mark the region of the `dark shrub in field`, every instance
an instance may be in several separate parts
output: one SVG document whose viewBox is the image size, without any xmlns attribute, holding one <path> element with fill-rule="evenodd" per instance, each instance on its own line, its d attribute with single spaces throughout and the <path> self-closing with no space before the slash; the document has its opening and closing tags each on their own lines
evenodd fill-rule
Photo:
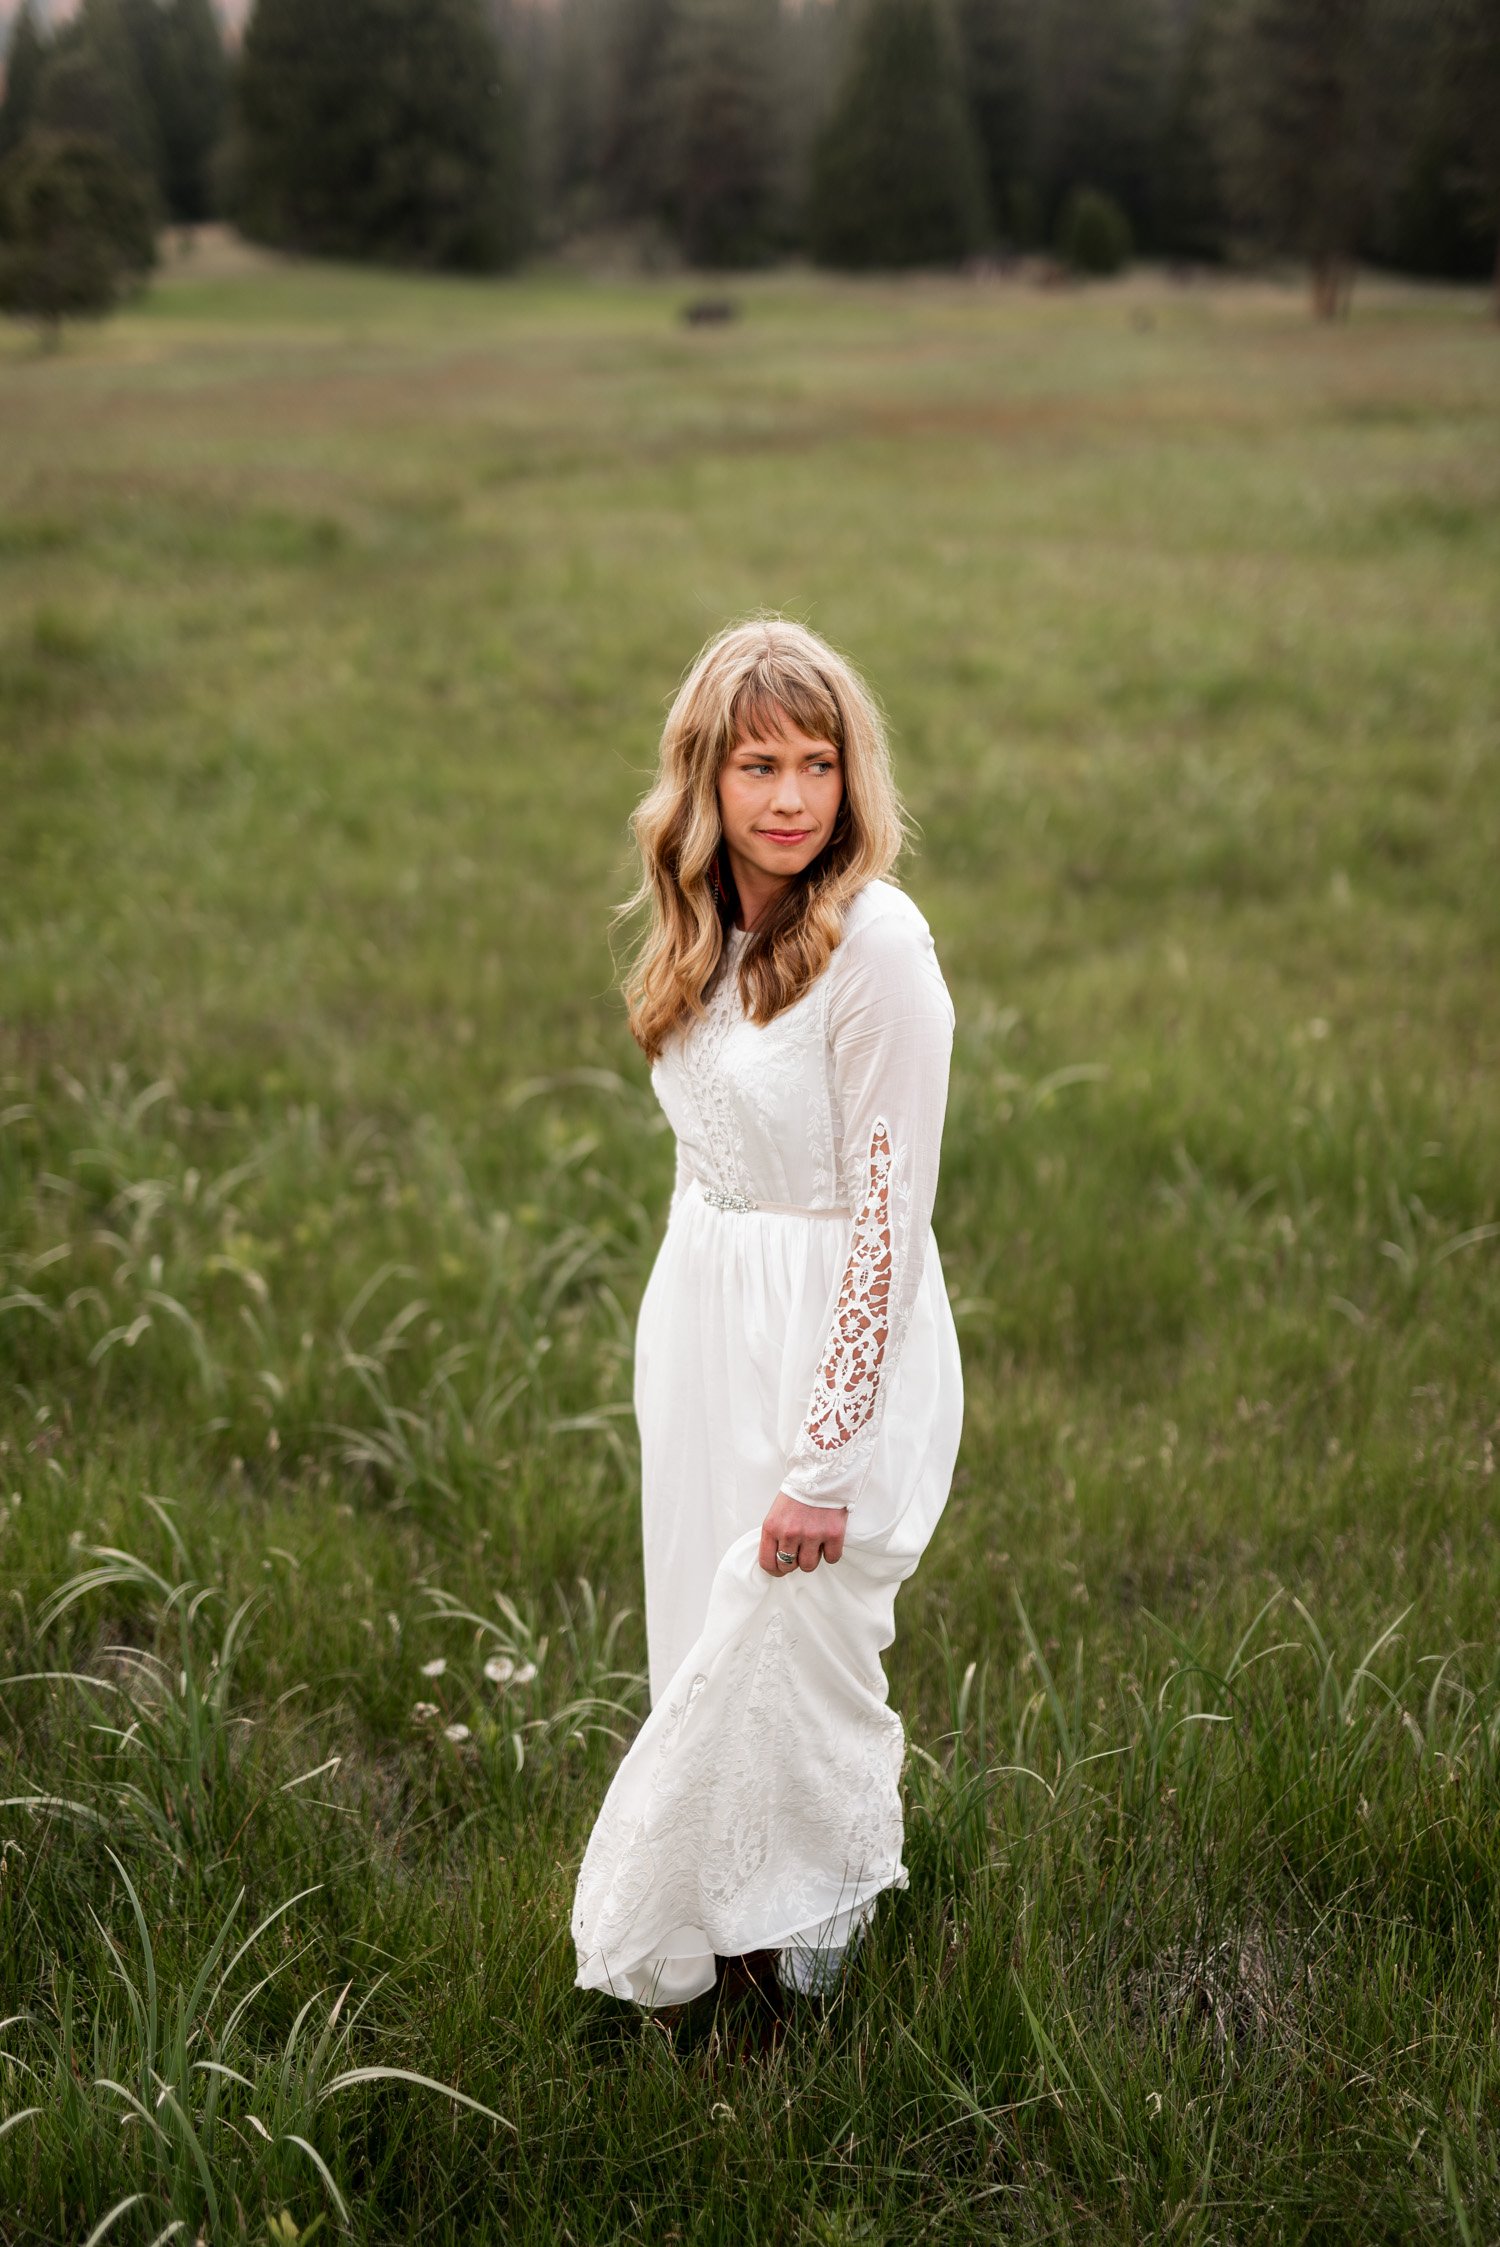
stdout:
<svg viewBox="0 0 1500 2247">
<path fill-rule="evenodd" d="M 1134 249 L 1132 231 L 1125 213 L 1111 197 L 1087 187 L 1072 190 L 1061 212 L 1056 233 L 1056 248 L 1063 262 L 1077 273 L 1101 276 L 1116 273 L 1129 263 Z"/>
</svg>

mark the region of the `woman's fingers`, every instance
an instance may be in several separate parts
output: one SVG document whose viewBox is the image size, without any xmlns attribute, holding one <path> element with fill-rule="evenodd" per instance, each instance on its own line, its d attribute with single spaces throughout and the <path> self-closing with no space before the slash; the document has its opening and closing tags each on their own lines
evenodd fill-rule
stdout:
<svg viewBox="0 0 1500 2247">
<path fill-rule="evenodd" d="M 805 1507 L 781 1494 L 768 1513 L 762 1527 L 759 1551 L 759 1565 L 766 1573 L 780 1577 L 798 1571 L 811 1574 L 823 1559 L 831 1565 L 840 1561 L 844 1547 L 848 1513 L 842 1509 L 813 1509 Z M 788 1524 L 800 1520 L 803 1526 L 794 1528 Z"/>
</svg>

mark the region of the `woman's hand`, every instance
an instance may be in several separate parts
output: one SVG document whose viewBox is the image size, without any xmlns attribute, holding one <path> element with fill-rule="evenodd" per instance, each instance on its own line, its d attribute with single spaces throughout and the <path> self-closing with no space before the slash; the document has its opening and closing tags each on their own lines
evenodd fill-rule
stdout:
<svg viewBox="0 0 1500 2247">
<path fill-rule="evenodd" d="M 759 1561 L 762 1570 L 779 1577 L 791 1574 L 791 1567 L 777 1561 L 777 1553 L 796 1554 L 796 1566 L 808 1573 L 816 1569 L 821 1558 L 836 1564 L 844 1548 L 848 1509 L 807 1505 L 783 1492 L 776 1497 L 764 1521 L 760 1540 Z"/>
</svg>

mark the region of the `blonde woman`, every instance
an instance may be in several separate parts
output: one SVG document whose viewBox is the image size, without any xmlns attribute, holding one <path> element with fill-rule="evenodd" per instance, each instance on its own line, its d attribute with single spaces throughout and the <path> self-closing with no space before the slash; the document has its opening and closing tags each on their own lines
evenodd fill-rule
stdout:
<svg viewBox="0 0 1500 2247">
<path fill-rule="evenodd" d="M 677 1143 L 669 1222 L 639 1310 L 633 1392 L 640 1437 L 651 1712 L 610 1786 L 583 1858 L 572 1917 L 580 1983 L 652 2007 L 676 2006 L 713 1987 L 721 1959 L 766 1987 L 768 1953 L 782 1988 L 827 1992 L 885 1889 L 902 1886 L 901 1719 L 889 1708 L 881 1654 L 894 1635 L 894 1595 L 925 1549 L 948 1495 L 962 1419 L 962 1365 L 931 1221 L 946 1097 L 954 1013 L 924 916 L 890 877 L 905 837 L 883 729 L 868 691 L 834 650 L 799 624 L 770 618 L 728 629 L 701 653 L 669 711 L 655 783 L 633 817 L 649 924 L 626 983 L 631 1023 Z"/>
</svg>

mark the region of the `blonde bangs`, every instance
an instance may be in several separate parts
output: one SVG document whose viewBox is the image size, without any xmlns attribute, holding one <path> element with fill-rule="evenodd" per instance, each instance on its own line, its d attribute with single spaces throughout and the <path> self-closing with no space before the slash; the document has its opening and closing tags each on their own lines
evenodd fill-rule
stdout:
<svg viewBox="0 0 1500 2247">
<path fill-rule="evenodd" d="M 867 688 L 841 656 L 805 626 L 772 615 L 730 627 L 705 646 L 683 681 L 662 730 L 657 775 L 631 822 L 641 862 L 641 881 L 616 918 L 646 908 L 649 922 L 623 980 L 632 1034 L 653 1062 L 672 1033 L 699 1017 L 724 963 L 735 902 L 718 810 L 717 781 L 724 761 L 738 740 L 776 738 L 791 728 L 839 749 L 844 794 L 831 838 L 818 857 L 770 907 L 743 950 L 739 967 L 741 997 L 750 1020 L 765 1023 L 802 997 L 841 940 L 844 911 L 869 880 L 889 876 L 906 841 L 907 818 L 896 791 L 882 718 Z"/>
<path fill-rule="evenodd" d="M 730 735 L 721 752 L 726 756 L 737 741 L 744 739 L 764 741 L 784 735 L 790 726 L 812 740 L 821 740 L 842 749 L 837 703 L 822 681 L 776 674 L 772 665 L 762 661 L 745 679 L 729 706 Z"/>
</svg>

